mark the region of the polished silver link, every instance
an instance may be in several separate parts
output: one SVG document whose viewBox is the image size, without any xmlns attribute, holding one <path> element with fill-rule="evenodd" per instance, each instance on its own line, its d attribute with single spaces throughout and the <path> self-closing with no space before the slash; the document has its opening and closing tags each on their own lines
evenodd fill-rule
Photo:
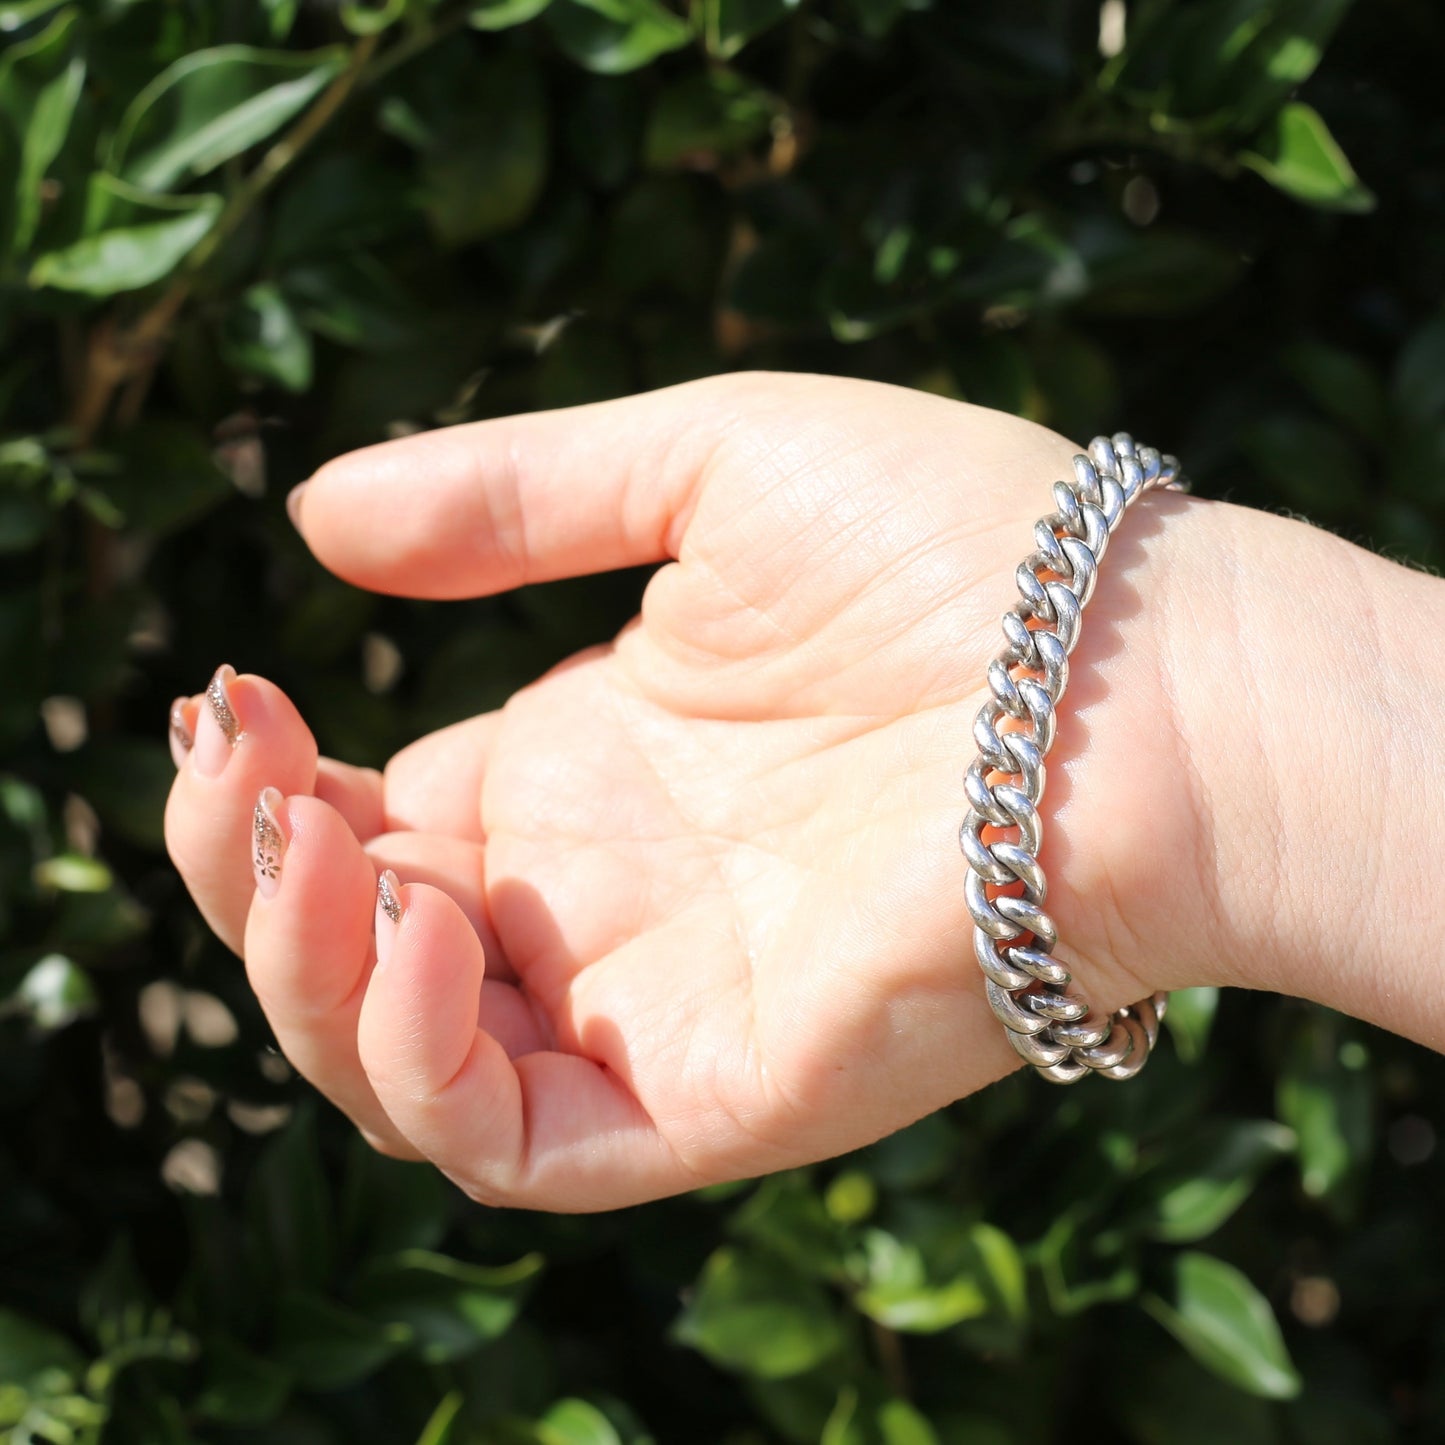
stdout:
<svg viewBox="0 0 1445 1445">
<path fill-rule="evenodd" d="M 1069 987 L 1073 976 L 1054 955 L 1058 933 L 1045 909 L 1046 881 L 1039 859 L 1043 825 L 1038 809 L 1045 787 L 1045 761 L 1057 731 L 1057 707 L 1068 685 L 1069 663 L 1108 543 L 1129 506 L 1150 489 L 1188 490 L 1177 460 L 1120 433 L 1095 439 L 1073 460 L 1074 480 L 1053 483 L 1054 511 L 1033 526 L 1034 549 L 1014 574 L 1020 599 L 1002 618 L 1005 647 L 987 669 L 988 697 L 972 727 L 978 751 L 963 780 L 969 807 L 958 836 L 969 870 L 964 895 L 974 923 L 974 954 L 986 980 L 986 997 L 1017 1052 L 1051 1083 L 1071 1084 L 1092 1073 L 1120 1081 L 1139 1073 L 1157 1040 L 1168 997 L 1162 991 L 1101 1018 Z"/>
</svg>

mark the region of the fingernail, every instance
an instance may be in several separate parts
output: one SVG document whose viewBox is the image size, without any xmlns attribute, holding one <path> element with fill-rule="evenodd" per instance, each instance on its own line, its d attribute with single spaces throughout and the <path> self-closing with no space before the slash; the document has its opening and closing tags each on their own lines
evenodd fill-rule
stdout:
<svg viewBox="0 0 1445 1445">
<path fill-rule="evenodd" d="M 292 489 L 287 495 L 285 504 L 288 515 L 294 527 L 300 530 L 300 502 L 302 494 L 308 483 L 303 481 Z"/>
<path fill-rule="evenodd" d="M 278 811 L 284 804 L 283 794 L 273 787 L 267 787 L 260 793 L 254 812 L 252 864 L 258 893 L 268 899 L 274 897 L 279 889 L 282 863 L 287 842 L 278 821 Z"/>
<path fill-rule="evenodd" d="M 396 931 L 402 917 L 401 885 L 397 876 L 391 869 L 384 869 L 378 878 L 376 925 L 377 968 L 384 966 L 389 958 Z"/>
<path fill-rule="evenodd" d="M 182 766 L 187 755 L 194 746 L 194 737 L 185 719 L 184 708 L 187 698 L 179 697 L 172 704 L 169 716 L 169 743 L 173 760 L 178 769 Z"/>
<path fill-rule="evenodd" d="M 197 724 L 194 741 L 194 766 L 204 777 L 216 777 L 221 773 L 241 735 L 240 722 L 232 702 L 229 684 L 236 679 L 236 672 L 224 663 L 216 672 L 208 685 L 205 698 L 206 706 L 202 708 Z"/>
</svg>

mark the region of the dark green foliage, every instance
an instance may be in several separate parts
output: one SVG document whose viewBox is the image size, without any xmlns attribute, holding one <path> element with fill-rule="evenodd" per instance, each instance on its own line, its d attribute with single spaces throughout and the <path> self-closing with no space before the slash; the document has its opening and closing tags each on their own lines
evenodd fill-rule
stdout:
<svg viewBox="0 0 1445 1445">
<path fill-rule="evenodd" d="M 374 764 L 418 733 L 480 709 L 627 619 L 645 579 L 630 573 L 447 607 L 363 596 L 319 572 L 283 518 L 281 494 L 334 451 L 412 428 L 609 396 L 738 366 L 809 369 L 883 378 L 1022 412 L 1077 438 L 1125 423 L 1185 457 L 1203 490 L 1290 509 L 1416 561 L 1439 563 L 1445 512 L 1445 167 L 1437 75 L 1445 16 L 1408 0 L 1137 0 L 1127 7 L 1032 0 L 370 0 L 324 5 L 15 0 L 0 7 L 0 1436 L 17 1441 L 688 1445 L 1026 1445 L 1099 1438 L 1153 1445 L 1348 1445 L 1445 1439 L 1439 1226 L 1445 1063 L 1400 1041 L 1296 1002 L 1198 992 L 1173 1001 L 1170 1044 L 1139 1082 L 1054 1093 L 1022 1074 L 847 1160 L 600 1219 L 538 1218 L 472 1208 L 431 1171 L 377 1158 L 286 1072 L 235 962 L 204 929 L 160 852 L 167 705 L 226 660 L 280 681 L 334 755 Z"/>
</svg>

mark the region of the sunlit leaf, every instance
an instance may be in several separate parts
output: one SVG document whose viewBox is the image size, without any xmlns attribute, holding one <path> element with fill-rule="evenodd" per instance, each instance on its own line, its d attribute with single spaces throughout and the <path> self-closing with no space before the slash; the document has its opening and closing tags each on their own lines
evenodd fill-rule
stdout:
<svg viewBox="0 0 1445 1445">
<path fill-rule="evenodd" d="M 1154 1238 L 1174 1242 L 1190 1242 L 1204 1238 L 1220 1227 L 1249 1196 L 1259 1176 L 1274 1162 L 1294 1151 L 1294 1132 L 1270 1120 L 1242 1120 L 1215 1119 L 1188 1134 L 1140 1178 L 1121 1206 L 1126 1213 L 1124 1228 L 1139 1229 Z"/>
<path fill-rule="evenodd" d="M 585 1400 L 570 1398 L 558 1401 L 536 1422 L 537 1445 L 626 1445 L 614 1425 L 600 1409 Z"/>
<path fill-rule="evenodd" d="M 926 1417 L 905 1399 L 876 1400 L 848 1385 L 842 1390 L 819 1438 L 820 1445 L 939 1445 L 939 1438 Z"/>
<path fill-rule="evenodd" d="M 710 1256 L 684 1310 L 674 1326 L 675 1338 L 700 1350 L 718 1365 L 769 1379 L 783 1378 L 812 1368 L 839 1350 L 844 1338 L 837 1312 L 822 1288 L 782 1264 L 755 1251 L 723 1247 Z"/>
<path fill-rule="evenodd" d="M 156 220 L 102 231 L 40 256 L 32 266 L 29 279 L 33 286 L 104 296 L 145 287 L 168 276 L 210 231 L 221 213 L 220 196 L 195 196 L 178 205 L 155 207 Z"/>
<path fill-rule="evenodd" d="M 97 1004 L 97 995 L 89 977 L 73 961 L 61 954 L 50 954 L 38 962 L 21 980 L 14 999 L 42 1030 L 51 1031 L 64 1027 L 87 1013 L 93 1012 Z"/>
<path fill-rule="evenodd" d="M 505 1267 L 478 1266 L 430 1251 L 410 1250 L 371 1261 L 359 1281 L 353 1299 L 369 1318 L 405 1328 L 410 1347 L 429 1363 L 441 1363 L 457 1359 L 501 1335 L 513 1322 L 544 1263 L 540 1254 L 530 1254 Z"/>
<path fill-rule="evenodd" d="M 338 12 L 343 24 L 347 30 L 356 35 L 367 36 L 380 34 L 396 23 L 406 12 L 408 0 L 359 0 L 343 0 Z"/>
<path fill-rule="evenodd" d="M 729 60 L 753 39 L 779 24 L 799 7 L 800 0 L 703 0 L 703 28 L 709 53 L 721 60 Z"/>
<path fill-rule="evenodd" d="M 312 378 L 312 343 L 284 295 L 275 284 L 264 282 L 252 286 L 236 301 L 225 321 L 222 333 L 222 353 L 235 369 L 295 392 L 306 390 Z"/>
<path fill-rule="evenodd" d="M 555 0 L 546 12 L 547 20 L 562 49 L 579 64 L 601 74 L 619 74 L 643 67 L 664 54 L 691 42 L 693 26 L 656 0 Z"/>
<path fill-rule="evenodd" d="M 1296 101 L 1284 106 L 1255 141 L 1254 148 L 1241 153 L 1240 160 L 1277 188 L 1301 201 L 1321 208 L 1351 212 L 1365 212 L 1374 208 L 1375 196 L 1363 185 L 1319 114 L 1308 105 Z"/>
<path fill-rule="evenodd" d="M 1363 1174 L 1373 1143 L 1373 1085 L 1363 1045 L 1343 1039 L 1336 1018 L 1321 1010 L 1302 1018 L 1293 1033 L 1276 1088 L 1278 1116 L 1297 1133 L 1300 1176 L 1305 1193 L 1345 1212 L 1350 1207 L 1352 1188 Z"/>
<path fill-rule="evenodd" d="M 487 31 L 508 29 L 527 22 L 541 14 L 552 0 L 474 0 L 467 10 L 467 21 L 472 27 Z"/>
<path fill-rule="evenodd" d="M 1299 1393 L 1302 1387 L 1269 1304 L 1245 1275 L 1224 1261 L 1203 1253 L 1184 1251 L 1174 1261 L 1172 1298 L 1166 1299 L 1149 1291 L 1141 1299 L 1142 1306 L 1180 1342 L 1197 1361 L 1220 1377 L 1250 1393 L 1273 1399 L 1288 1399 Z"/>
<path fill-rule="evenodd" d="M 309 104 L 341 69 L 346 53 L 338 47 L 307 53 L 261 50 L 239 45 L 229 45 L 194 52 L 173 63 L 133 99 L 120 121 L 109 151 L 110 167 L 131 183 L 148 190 L 165 191 L 192 177 L 204 175 L 272 135 Z"/>
</svg>

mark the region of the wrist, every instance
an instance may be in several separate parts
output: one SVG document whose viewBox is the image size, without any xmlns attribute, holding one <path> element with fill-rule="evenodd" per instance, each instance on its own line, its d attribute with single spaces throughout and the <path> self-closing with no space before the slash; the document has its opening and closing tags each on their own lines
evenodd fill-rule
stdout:
<svg viewBox="0 0 1445 1445">
<path fill-rule="evenodd" d="M 1314 999 L 1439 1048 L 1445 1046 L 1445 1000 L 1437 964 L 1419 944 L 1434 935 L 1422 913 L 1437 895 L 1443 805 L 1429 784 L 1445 701 L 1445 668 L 1422 658 L 1416 638 L 1436 635 L 1432 619 L 1445 620 L 1445 583 L 1399 566 L 1305 523 L 1220 502 L 1157 494 L 1136 507 L 1110 547 L 1085 621 L 1051 769 L 1050 901 L 1064 941 L 1078 939 L 1078 988 L 1102 1011 L 1159 989 L 1208 984 L 1254 988 Z"/>
</svg>

